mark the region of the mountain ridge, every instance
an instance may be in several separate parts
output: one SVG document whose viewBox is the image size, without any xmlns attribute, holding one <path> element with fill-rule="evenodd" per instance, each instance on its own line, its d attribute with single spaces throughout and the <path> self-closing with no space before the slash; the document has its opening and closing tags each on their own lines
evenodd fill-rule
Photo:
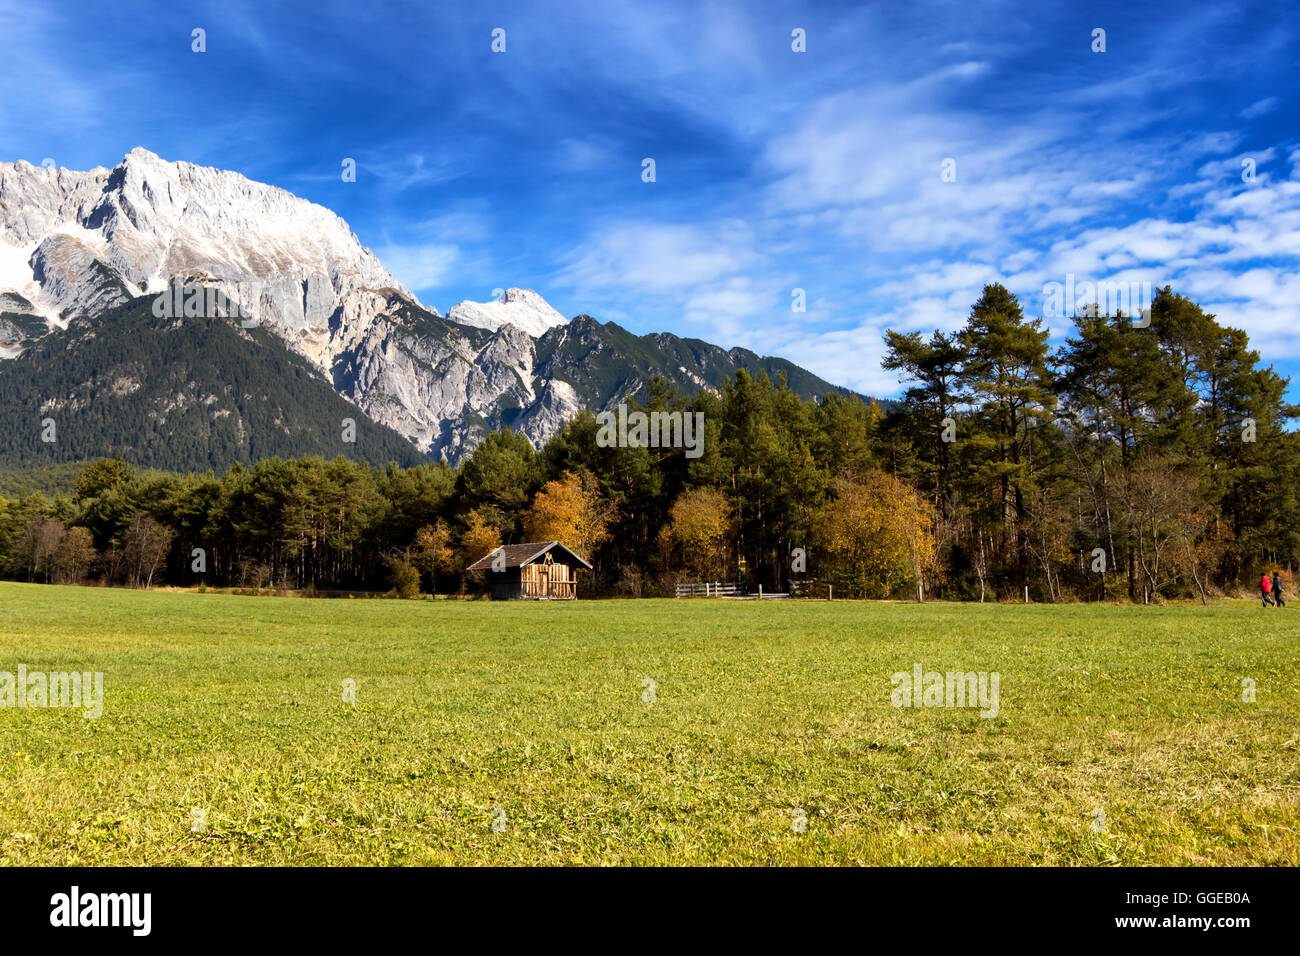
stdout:
<svg viewBox="0 0 1300 956">
<path fill-rule="evenodd" d="M 458 461 L 491 430 L 509 424 L 539 446 L 583 407 L 599 411 L 642 389 L 658 374 L 685 391 L 718 387 L 741 367 L 785 375 L 804 398 L 834 391 L 851 394 L 784 360 L 659 332 L 637 337 L 621 327 L 582 315 L 567 320 L 532 289 L 508 288 L 490 303 L 460 302 L 444 315 L 420 302 L 331 210 L 238 173 L 165 160 L 137 146 L 114 168 L 82 172 L 0 162 L 0 371 L 51 335 L 73 350 L 86 347 L 83 335 L 68 333 L 75 321 L 134 314 L 140 299 L 158 294 L 175 278 L 218 290 L 285 349 L 303 359 L 334 392 L 373 422 L 402 436 L 421 454 Z"/>
</svg>

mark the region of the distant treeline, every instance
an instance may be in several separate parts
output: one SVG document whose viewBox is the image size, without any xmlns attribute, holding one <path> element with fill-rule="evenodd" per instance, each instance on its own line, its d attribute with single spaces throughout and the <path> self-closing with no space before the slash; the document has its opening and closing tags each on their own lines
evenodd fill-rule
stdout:
<svg viewBox="0 0 1300 956">
<path fill-rule="evenodd" d="M 776 592 L 810 580 L 844 595 L 915 597 L 917 591 L 952 599 L 1019 599 L 1027 586 L 1034 600 L 1208 596 L 1241 587 L 1273 567 L 1289 573 L 1300 551 L 1300 436 L 1283 428 L 1300 410 L 1283 401 L 1287 381 L 1261 364 L 1245 337 L 1166 288 L 1156 295 L 1147 328 L 1122 315 L 1076 318 L 1072 336 L 1053 353 L 1040 320 L 1026 319 L 1014 295 L 990 284 L 957 334 L 886 334 L 887 362 L 910 388 L 890 411 L 841 394 L 805 402 L 784 384 L 741 371 L 719 391 L 685 397 L 656 379 L 631 408 L 704 414 L 703 455 L 688 459 L 681 448 L 605 447 L 595 414 L 581 413 L 540 449 L 509 429 L 491 434 L 457 469 L 444 464 L 378 468 L 344 458 L 269 459 L 216 476 L 138 470 L 122 460 L 99 460 L 81 468 L 73 493 L 0 498 L 0 567 L 7 576 L 30 580 L 388 591 L 404 594 L 481 591 L 483 573 L 463 569 L 502 543 L 558 539 L 588 558 L 596 570 L 582 580 L 586 594 L 667 595 L 679 580 L 738 580 Z"/>
<path fill-rule="evenodd" d="M 13 498 L 39 491 L 53 494 L 70 493 L 75 489 L 76 481 L 87 462 L 57 462 L 28 468 L 0 468 L 0 497 Z"/>
</svg>

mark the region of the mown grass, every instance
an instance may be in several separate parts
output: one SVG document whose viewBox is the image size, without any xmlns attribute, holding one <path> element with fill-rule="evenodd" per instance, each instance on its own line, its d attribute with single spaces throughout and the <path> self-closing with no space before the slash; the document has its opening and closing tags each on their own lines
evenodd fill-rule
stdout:
<svg viewBox="0 0 1300 956">
<path fill-rule="evenodd" d="M 95 721 L 69 710 L 0 709 L 0 863 L 13 864 L 1294 864 L 1300 862 L 1300 689 L 1295 666 L 1300 628 L 1290 614 L 1243 602 L 1161 607 L 689 601 L 522 603 L 305 600 L 34 586 L 0 583 L 0 669 L 104 671 L 104 715 Z M 993 720 L 972 710 L 892 708 L 890 675 L 920 661 L 929 669 L 1000 672 L 1000 712 Z M 206 831 L 191 832 L 193 807 L 206 809 Z M 1243 703 L 1241 680 L 1254 679 L 1258 701 Z M 341 699 L 347 678 L 357 681 L 356 704 Z M 645 678 L 656 681 L 654 703 L 642 701 Z M 806 833 L 791 827 L 796 808 L 807 814 Z M 505 831 L 492 830 L 493 808 L 505 811 Z M 1097 809 L 1105 810 L 1105 831 L 1093 832 Z"/>
</svg>

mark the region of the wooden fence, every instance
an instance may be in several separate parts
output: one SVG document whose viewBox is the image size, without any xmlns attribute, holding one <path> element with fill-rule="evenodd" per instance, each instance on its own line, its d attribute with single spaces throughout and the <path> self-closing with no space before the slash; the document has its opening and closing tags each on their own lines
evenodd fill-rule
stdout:
<svg viewBox="0 0 1300 956">
<path fill-rule="evenodd" d="M 674 596 L 678 598 L 695 597 L 719 597 L 740 596 L 747 593 L 739 582 L 704 582 L 702 583 L 677 583 Z"/>
<path fill-rule="evenodd" d="M 763 594 L 761 586 L 755 594 L 737 582 L 678 583 L 674 593 L 676 598 L 699 597 L 759 597 L 777 599 L 792 597 L 803 597 L 834 598 L 834 585 L 813 579 L 799 579 L 791 582 L 791 591 L 787 593 L 773 593 Z"/>
<path fill-rule="evenodd" d="M 798 579 L 791 582 L 791 597 L 797 597 L 834 598 L 834 584 L 816 579 Z M 841 594 L 848 593 L 842 589 Z"/>
</svg>

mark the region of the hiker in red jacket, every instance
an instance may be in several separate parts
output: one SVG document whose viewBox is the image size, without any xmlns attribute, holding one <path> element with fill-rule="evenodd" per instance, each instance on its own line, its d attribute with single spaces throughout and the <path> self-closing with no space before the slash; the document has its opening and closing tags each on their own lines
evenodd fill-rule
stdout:
<svg viewBox="0 0 1300 956">
<path fill-rule="evenodd" d="M 1271 592 L 1271 579 L 1265 571 L 1259 585 L 1260 589 L 1263 607 L 1274 606 L 1270 596 Z"/>
</svg>

